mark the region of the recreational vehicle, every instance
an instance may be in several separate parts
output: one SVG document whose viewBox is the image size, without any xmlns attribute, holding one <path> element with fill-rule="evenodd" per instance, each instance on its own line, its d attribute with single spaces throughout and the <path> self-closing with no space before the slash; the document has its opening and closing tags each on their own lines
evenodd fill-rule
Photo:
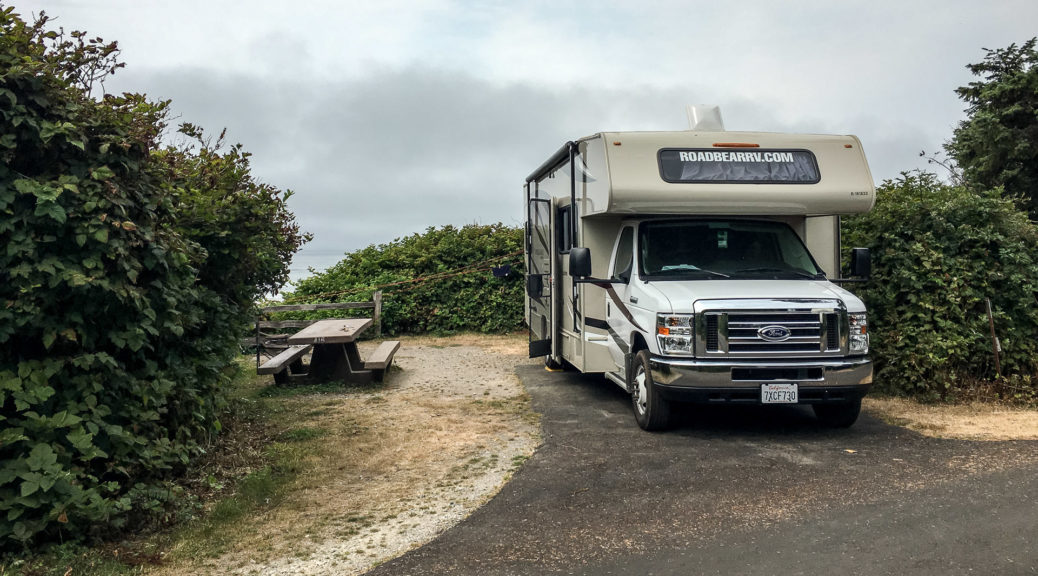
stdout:
<svg viewBox="0 0 1038 576">
<path fill-rule="evenodd" d="M 526 178 L 526 320 L 530 330 L 530 357 L 545 357 L 546 365 L 602 374 L 630 394 L 636 421 L 647 431 L 667 428 L 673 402 L 776 404 L 810 404 L 821 422 L 842 428 L 854 424 L 872 380 L 867 316 L 863 301 L 836 284 L 853 280 L 841 278 L 840 215 L 867 212 L 875 202 L 875 188 L 860 141 L 855 137 L 722 131 L 604 132 L 566 143 Z M 850 276 L 868 276 L 868 250 L 854 249 L 851 255 Z"/>
</svg>

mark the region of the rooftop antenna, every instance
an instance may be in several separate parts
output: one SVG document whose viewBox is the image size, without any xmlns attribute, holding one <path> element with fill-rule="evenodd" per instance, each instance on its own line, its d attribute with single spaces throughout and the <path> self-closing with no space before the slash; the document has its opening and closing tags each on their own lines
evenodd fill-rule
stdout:
<svg viewBox="0 0 1038 576">
<path fill-rule="evenodd" d="M 686 108 L 689 124 L 689 130 L 694 131 L 724 131 L 725 129 L 719 106 L 704 104 L 689 104 Z"/>
</svg>

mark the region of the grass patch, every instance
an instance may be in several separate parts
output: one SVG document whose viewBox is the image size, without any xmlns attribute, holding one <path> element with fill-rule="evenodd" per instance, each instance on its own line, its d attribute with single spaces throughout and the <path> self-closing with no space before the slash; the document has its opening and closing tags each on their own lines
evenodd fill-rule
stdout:
<svg viewBox="0 0 1038 576">
<path fill-rule="evenodd" d="M 112 551 L 99 548 L 90 548 L 80 545 L 65 544 L 50 547 L 46 552 L 29 557 L 12 560 L 7 563 L 0 563 L 0 576 L 66 576 L 77 575 L 100 576 L 123 576 L 141 573 L 140 569 L 129 564 Z"/>
<path fill-rule="evenodd" d="M 270 376 L 257 376 L 250 359 L 244 359 L 232 384 L 227 412 L 220 417 L 224 428 L 217 442 L 177 483 L 186 490 L 179 509 L 169 513 L 168 523 L 138 527 L 143 534 L 130 535 L 126 541 L 105 543 L 94 547 L 67 544 L 53 546 L 17 557 L 0 559 L 0 576 L 67 576 L 119 576 L 142 573 L 145 567 L 182 559 L 219 557 L 242 534 L 249 529 L 248 517 L 279 505 L 300 475 L 306 471 L 321 438 L 329 432 L 323 428 L 304 425 L 308 418 L 326 414 L 331 409 L 293 400 L 293 396 L 304 394 L 343 393 L 342 385 L 309 386 L 307 391 L 270 386 Z M 171 550 L 166 557 L 158 551 Z"/>
<path fill-rule="evenodd" d="M 208 500 L 205 513 L 194 520 L 180 525 L 170 533 L 156 535 L 141 544 L 174 550 L 169 559 L 214 558 L 222 554 L 243 534 L 249 532 L 251 524 L 244 519 L 261 512 L 272 509 L 281 504 L 298 477 L 307 470 L 307 461 L 313 454 L 315 441 L 326 434 L 325 429 L 305 426 L 283 429 L 284 423 L 297 423 L 303 420 L 302 413 L 313 411 L 309 406 L 266 395 L 268 378 L 258 376 L 259 383 L 254 381 L 243 400 L 250 410 L 242 416 L 251 426 L 248 448 L 252 455 L 247 461 L 237 462 L 216 456 L 213 467 L 230 466 L 230 477 L 223 481 L 226 488 Z M 211 476 L 207 482 L 214 483 Z"/>
<path fill-rule="evenodd" d="M 511 470 L 516 471 L 521 468 L 530 457 L 530 455 L 521 454 L 514 456 L 511 460 Z"/>
<path fill-rule="evenodd" d="M 344 394 L 348 390 L 340 383 L 330 383 L 283 386 L 271 384 L 263 388 L 259 393 L 259 397 L 264 398 L 281 398 L 311 395 L 321 395 Z"/>
<path fill-rule="evenodd" d="M 871 395 L 865 398 L 863 406 L 872 414 L 888 424 L 916 431 L 928 436 L 980 440 L 1022 440 L 1038 438 L 1038 420 L 1035 416 L 1035 411 L 1013 406 L 989 403 L 937 404 L 926 404 L 903 398 Z"/>
<path fill-rule="evenodd" d="M 247 475 L 239 482 L 233 495 L 219 500 L 213 504 L 209 512 L 199 519 L 184 526 L 175 532 L 171 540 L 179 543 L 176 556 L 190 558 L 213 558 L 223 553 L 242 531 L 241 520 L 258 511 L 272 508 L 279 504 L 295 474 L 276 465 L 268 465 Z"/>
<path fill-rule="evenodd" d="M 540 417 L 531 407 L 531 399 L 526 392 L 518 395 L 500 399 L 480 399 L 471 401 L 468 408 L 474 414 L 482 414 L 491 413 L 518 416 L 525 422 L 532 425 L 539 425 Z"/>
<path fill-rule="evenodd" d="M 352 384 L 347 386 L 339 382 L 327 382 L 329 383 L 294 385 L 288 385 L 282 386 L 271 384 L 259 391 L 259 398 L 288 398 L 315 395 L 349 395 L 359 393 L 369 393 L 384 388 L 382 383 L 374 382 L 367 384 Z M 265 378 L 269 381 L 269 377 Z"/>
<path fill-rule="evenodd" d="M 208 520 L 213 524 L 218 524 L 235 521 L 242 517 L 245 513 L 271 503 L 276 499 L 284 479 L 282 474 L 275 473 L 272 468 L 268 466 L 245 477 L 240 484 L 236 495 L 219 501 L 209 515 Z"/>
<path fill-rule="evenodd" d="M 305 427 L 287 430 L 278 436 L 278 440 L 282 442 L 301 442 L 316 439 L 327 434 L 327 430 L 322 428 Z"/>
</svg>

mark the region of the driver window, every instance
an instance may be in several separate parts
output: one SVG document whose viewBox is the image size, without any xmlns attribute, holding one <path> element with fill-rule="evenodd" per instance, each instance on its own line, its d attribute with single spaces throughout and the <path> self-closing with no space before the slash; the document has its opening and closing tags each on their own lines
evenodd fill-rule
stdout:
<svg viewBox="0 0 1038 576">
<path fill-rule="evenodd" d="M 612 277 L 615 279 L 622 279 L 625 283 L 629 281 L 631 276 L 633 261 L 633 235 L 634 229 L 631 227 L 626 227 L 622 230 L 617 247 L 613 267 Z"/>
</svg>

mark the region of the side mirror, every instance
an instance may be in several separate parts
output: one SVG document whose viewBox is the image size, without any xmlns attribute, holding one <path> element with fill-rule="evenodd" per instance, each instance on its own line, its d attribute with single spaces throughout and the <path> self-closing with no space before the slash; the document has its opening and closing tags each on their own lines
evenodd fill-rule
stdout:
<svg viewBox="0 0 1038 576">
<path fill-rule="evenodd" d="M 592 270 L 590 249 L 585 247 L 574 247 L 570 249 L 569 258 L 569 271 L 572 276 L 579 278 L 591 276 Z"/>
<path fill-rule="evenodd" d="M 868 248 L 855 248 L 851 250 L 851 260 L 850 275 L 865 278 L 869 278 L 871 274 L 871 260 L 870 253 Z"/>
</svg>

